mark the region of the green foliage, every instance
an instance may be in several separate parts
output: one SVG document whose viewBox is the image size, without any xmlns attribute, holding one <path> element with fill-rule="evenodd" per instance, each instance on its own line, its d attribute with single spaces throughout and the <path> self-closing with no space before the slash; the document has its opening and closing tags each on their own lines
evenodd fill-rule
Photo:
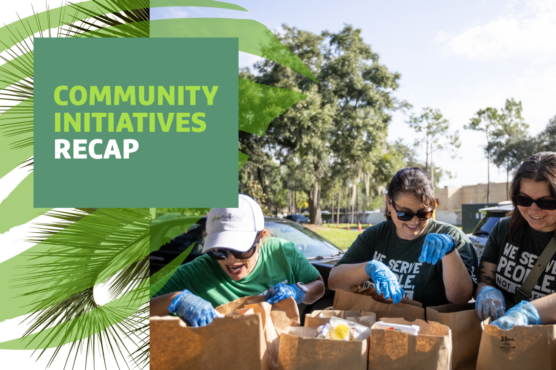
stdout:
<svg viewBox="0 0 556 370">
<path fill-rule="evenodd" d="M 453 159 L 455 158 L 457 150 L 461 145 L 459 137 L 459 132 L 457 129 L 453 134 L 449 134 L 449 122 L 438 109 L 434 110 L 433 108 L 425 107 L 420 116 L 412 115 L 407 123 L 421 136 L 415 140 L 415 146 L 425 146 L 426 159 L 425 162 L 425 170 L 431 178 L 431 181 L 436 184 L 435 177 L 436 173 L 432 155 L 436 152 L 442 152 L 446 151 L 450 153 Z M 430 158 L 430 167 L 429 164 L 429 156 Z"/>
<path fill-rule="evenodd" d="M 371 176 L 377 168 L 383 154 L 388 124 L 391 120 L 390 111 L 409 106 L 404 102 L 398 102 L 391 94 L 398 87 L 399 74 L 391 72 L 379 62 L 379 58 L 362 39 L 360 30 L 348 25 L 336 33 L 325 31 L 319 35 L 284 25 L 284 33 L 276 37 L 306 64 L 317 79 L 318 85 L 310 79 L 270 60 L 265 60 L 255 64 L 256 76 L 245 70 L 239 75 L 267 85 L 291 89 L 307 95 L 306 99 L 296 104 L 283 115 L 272 122 L 264 139 L 240 134 L 240 149 L 250 156 L 250 164 L 245 165 L 240 176 L 240 190 L 247 177 L 256 174 L 266 194 L 265 184 L 269 178 L 276 179 L 277 175 L 270 175 L 266 168 L 272 167 L 268 164 L 275 160 L 283 166 L 280 171 L 283 189 L 306 192 L 311 222 L 321 224 L 321 199 L 331 202 L 340 182 L 357 183 L 359 178 L 366 177 L 366 189 L 370 188 Z M 285 194 L 278 190 L 274 194 Z"/>
</svg>

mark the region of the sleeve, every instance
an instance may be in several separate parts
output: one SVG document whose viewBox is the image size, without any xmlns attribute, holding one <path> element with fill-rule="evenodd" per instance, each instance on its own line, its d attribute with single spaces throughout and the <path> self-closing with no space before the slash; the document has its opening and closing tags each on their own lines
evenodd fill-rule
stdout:
<svg viewBox="0 0 556 370">
<path fill-rule="evenodd" d="M 373 235 L 376 234 L 378 226 L 372 226 L 361 233 L 338 262 L 334 265 L 337 266 L 344 264 L 354 264 L 358 263 L 367 262 L 371 260 L 374 252 L 374 243 L 372 243 Z"/>
<path fill-rule="evenodd" d="M 319 276 L 319 272 L 295 246 L 292 242 L 286 242 L 282 244 L 282 247 L 291 267 L 294 276 L 295 282 L 308 283 L 317 280 Z"/>
<path fill-rule="evenodd" d="M 469 274 L 472 279 L 473 285 L 473 291 L 475 291 L 478 284 L 477 280 L 478 266 L 479 259 L 476 250 L 474 246 L 466 235 L 459 229 L 455 227 L 452 227 L 452 231 L 448 234 L 456 241 L 456 248 Z"/>
<path fill-rule="evenodd" d="M 509 218 L 503 218 L 497 222 L 490 233 L 482 255 L 480 260 L 497 265 L 498 261 L 503 242 L 504 241 L 509 230 L 509 227 L 504 227 L 509 224 Z"/>
</svg>

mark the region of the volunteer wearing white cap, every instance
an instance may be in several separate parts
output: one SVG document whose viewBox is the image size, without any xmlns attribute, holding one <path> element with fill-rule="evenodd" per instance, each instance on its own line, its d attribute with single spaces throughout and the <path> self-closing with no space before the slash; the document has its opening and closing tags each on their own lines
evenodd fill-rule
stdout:
<svg viewBox="0 0 556 370">
<path fill-rule="evenodd" d="M 240 194 L 238 208 L 215 208 L 208 213 L 206 223 L 207 236 L 203 248 L 204 255 L 179 267 L 177 271 L 150 302 L 151 316 L 161 316 L 170 313 L 178 314 L 192 326 L 202 326 L 210 323 L 216 315 L 215 307 L 242 297 L 265 294 L 267 302 L 272 304 L 291 296 L 299 303 L 312 304 L 324 295 L 324 284 L 322 278 L 316 269 L 291 242 L 278 238 L 270 237 L 268 232 L 264 227 L 264 215 L 259 205 L 250 197 Z"/>
</svg>

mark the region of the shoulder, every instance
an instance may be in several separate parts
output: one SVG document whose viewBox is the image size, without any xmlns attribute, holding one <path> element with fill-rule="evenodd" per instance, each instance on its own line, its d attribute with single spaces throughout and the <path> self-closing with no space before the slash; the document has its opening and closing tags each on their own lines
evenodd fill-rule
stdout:
<svg viewBox="0 0 556 370">
<path fill-rule="evenodd" d="M 363 231 L 364 232 L 359 235 L 365 236 L 372 237 L 376 235 L 379 235 L 385 232 L 388 232 L 391 228 L 395 227 L 394 223 L 390 220 L 386 220 L 386 221 L 381 222 L 370 227 Z"/>
<path fill-rule="evenodd" d="M 470 242 L 465 233 L 459 228 L 453 225 L 442 222 L 441 221 L 431 220 L 433 224 L 429 232 L 436 233 L 440 233 L 447 234 L 451 236 L 458 241 L 463 241 Z"/>
</svg>

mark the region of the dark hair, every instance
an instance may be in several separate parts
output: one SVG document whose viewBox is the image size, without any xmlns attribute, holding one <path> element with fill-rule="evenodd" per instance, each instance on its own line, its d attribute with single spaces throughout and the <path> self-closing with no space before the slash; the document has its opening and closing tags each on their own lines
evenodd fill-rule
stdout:
<svg viewBox="0 0 556 370">
<path fill-rule="evenodd" d="M 547 182 L 551 196 L 556 198 L 556 152 L 540 152 L 529 157 L 523 162 L 517 171 L 511 183 L 510 192 L 512 199 L 514 195 L 519 195 L 521 182 L 522 179 L 529 179 L 538 182 L 543 181 Z M 514 202 L 514 210 L 510 214 L 510 237 L 515 241 L 514 237 L 519 229 L 524 226 L 527 222 L 521 214 L 521 213 Z"/>
<path fill-rule="evenodd" d="M 427 173 L 423 170 L 417 167 L 408 167 L 400 170 L 395 174 L 388 186 L 387 190 L 387 194 L 389 198 L 395 201 L 398 197 L 400 193 L 411 194 L 421 201 L 425 206 L 434 210 L 436 206 L 436 201 L 434 195 L 434 187 Z M 386 208 L 385 214 L 386 220 L 391 220 L 392 218 L 388 213 L 388 208 Z"/>
</svg>

